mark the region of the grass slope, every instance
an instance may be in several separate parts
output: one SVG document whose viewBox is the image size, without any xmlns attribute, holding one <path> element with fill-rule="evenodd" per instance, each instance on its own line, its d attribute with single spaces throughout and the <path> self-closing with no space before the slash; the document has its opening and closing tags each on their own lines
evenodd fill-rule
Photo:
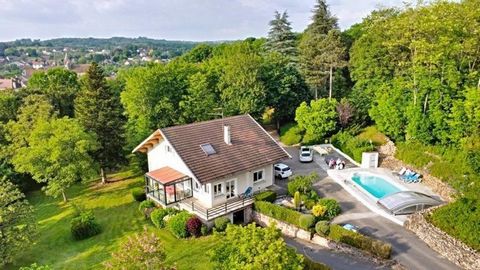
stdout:
<svg viewBox="0 0 480 270">
<path fill-rule="evenodd" d="M 143 226 L 147 226 L 151 230 L 157 233 L 162 240 L 167 256 L 168 263 L 177 265 L 178 269 L 192 269 L 192 265 L 197 269 L 212 269 L 205 252 L 214 246 L 213 237 L 204 237 L 197 239 L 177 240 L 168 230 L 155 228 L 137 211 L 138 203 L 131 198 L 130 190 L 134 187 L 139 187 L 143 185 L 143 177 L 129 178 L 123 173 L 120 177 L 128 179 L 102 186 L 96 183 L 74 185 L 68 192 L 70 201 L 83 206 L 88 209 L 92 209 L 98 221 L 102 227 L 102 233 L 89 239 L 78 241 L 72 240 L 70 232 L 70 222 L 73 212 L 69 203 L 65 204 L 58 199 L 54 199 L 46 196 L 40 192 L 34 192 L 28 195 L 29 200 L 35 208 L 35 214 L 39 225 L 39 229 L 36 243 L 19 255 L 17 260 L 13 265 L 9 265 L 6 269 L 16 269 L 20 266 L 29 265 L 34 262 L 51 265 L 54 269 L 103 269 L 102 263 L 110 258 L 112 252 L 131 234 L 142 231 Z"/>
</svg>

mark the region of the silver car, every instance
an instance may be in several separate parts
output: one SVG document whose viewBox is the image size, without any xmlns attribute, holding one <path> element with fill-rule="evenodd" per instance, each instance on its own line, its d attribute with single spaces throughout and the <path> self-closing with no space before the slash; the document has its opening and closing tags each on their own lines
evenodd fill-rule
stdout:
<svg viewBox="0 0 480 270">
<path fill-rule="evenodd" d="M 299 156 L 299 161 L 302 162 L 312 162 L 314 154 L 312 149 L 311 148 L 306 146 L 302 146 L 300 149 Z"/>
</svg>

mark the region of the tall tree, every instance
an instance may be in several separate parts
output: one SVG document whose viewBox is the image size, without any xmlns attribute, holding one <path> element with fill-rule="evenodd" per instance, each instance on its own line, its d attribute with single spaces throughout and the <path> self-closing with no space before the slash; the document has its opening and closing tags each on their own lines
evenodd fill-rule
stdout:
<svg viewBox="0 0 480 270">
<path fill-rule="evenodd" d="M 332 99 L 333 91 L 333 76 L 335 69 L 346 66 L 345 55 L 345 47 L 342 40 L 340 31 L 338 30 L 337 19 L 329 13 L 328 6 L 324 0 L 318 0 L 314 10 L 313 21 L 307 28 L 304 33 L 299 46 L 301 65 L 301 69 L 305 76 L 307 81 L 314 90 L 315 98 L 318 99 L 318 91 L 326 85 L 327 79 L 329 83 L 328 97 Z"/>
<path fill-rule="evenodd" d="M 89 132 L 95 134 L 99 144 L 99 148 L 95 151 L 94 156 L 95 161 L 99 163 L 101 179 L 103 183 L 107 183 L 106 170 L 115 168 L 124 161 L 124 154 L 122 150 L 124 146 L 124 119 L 119 93 L 115 91 L 108 85 L 104 76 L 104 71 L 94 62 L 90 66 L 82 83 L 82 89 L 75 101 L 75 116 L 85 128 Z"/>
<path fill-rule="evenodd" d="M 188 123 L 212 119 L 213 115 L 212 114 L 215 108 L 220 107 L 219 99 L 214 90 L 215 84 L 216 82 L 211 79 L 208 74 L 199 72 L 189 77 L 189 86 L 186 93 L 183 97 L 179 104 L 179 106 L 182 112 L 182 122 Z"/>
<path fill-rule="evenodd" d="M 338 117 L 336 109 L 337 103 L 336 99 L 329 99 L 321 98 L 323 99 L 313 100 L 308 105 L 305 101 L 296 109 L 295 119 L 300 127 L 305 131 L 303 142 L 311 144 L 320 142 L 333 132 L 336 128 Z"/>
<path fill-rule="evenodd" d="M 4 264 L 12 262 L 15 257 L 23 250 L 31 244 L 35 234 L 36 225 L 33 214 L 33 209 L 25 198 L 24 194 L 20 192 L 16 186 L 10 181 L 0 176 L 0 267 L 4 266 Z"/>
<path fill-rule="evenodd" d="M 74 99 L 80 87 L 76 73 L 62 68 L 53 68 L 46 71 L 35 72 L 29 80 L 28 83 L 28 91 L 38 94 L 44 95 L 49 99 L 55 110 L 59 112 L 60 117 L 66 116 L 73 117 L 74 111 Z"/>
<path fill-rule="evenodd" d="M 97 147 L 95 137 L 84 131 L 83 127 L 74 119 L 65 118 L 58 119 L 54 118 L 44 121 L 37 122 L 28 137 L 24 146 L 20 147 L 13 155 L 12 161 L 16 171 L 23 173 L 29 173 L 38 182 L 47 184 L 43 188 L 47 195 L 55 196 L 62 195 L 64 201 L 67 201 L 66 190 L 76 181 L 89 179 L 93 174 L 94 163 L 89 154 Z"/>
<path fill-rule="evenodd" d="M 296 37 L 292 30 L 290 21 L 288 19 L 288 15 L 285 10 L 282 14 L 275 10 L 274 19 L 269 22 L 270 28 L 265 46 L 268 50 L 273 52 L 277 52 L 287 57 L 292 61 L 296 60 L 297 53 L 296 44 Z"/>
</svg>

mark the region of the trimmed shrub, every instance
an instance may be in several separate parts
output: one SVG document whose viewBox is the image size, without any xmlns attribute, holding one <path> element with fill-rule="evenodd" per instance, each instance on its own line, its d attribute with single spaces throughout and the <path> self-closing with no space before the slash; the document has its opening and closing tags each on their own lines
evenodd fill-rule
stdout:
<svg viewBox="0 0 480 270">
<path fill-rule="evenodd" d="M 75 240 L 80 240 L 88 238 L 98 234 L 101 232 L 100 226 L 96 221 L 92 211 L 86 211 L 82 212 L 71 220 L 71 231 L 72 235 Z"/>
<path fill-rule="evenodd" d="M 203 225 L 199 218 L 195 216 L 193 216 L 189 219 L 188 219 L 186 224 L 187 230 L 191 236 L 198 237 L 201 235 L 201 228 Z"/>
<path fill-rule="evenodd" d="M 297 190 L 294 194 L 293 201 L 294 205 L 297 210 L 300 209 L 301 203 L 302 201 L 300 196 L 300 192 L 298 191 Z"/>
<path fill-rule="evenodd" d="M 154 202 L 150 200 L 144 200 L 146 201 L 142 201 L 139 205 L 139 210 L 147 219 L 150 218 L 150 215 L 153 210 L 153 209 L 155 206 Z"/>
<path fill-rule="evenodd" d="M 318 204 L 326 207 L 326 211 L 324 217 L 330 220 L 337 216 L 341 213 L 341 208 L 339 204 L 335 199 L 327 198 L 321 198 L 323 199 L 318 200 Z"/>
<path fill-rule="evenodd" d="M 287 145 L 291 145 L 298 144 L 302 141 L 303 134 L 303 130 L 296 124 L 295 123 L 291 123 L 286 125 L 285 125 L 280 128 L 280 140 L 283 144 Z"/>
<path fill-rule="evenodd" d="M 225 231 L 228 225 L 229 224 L 231 223 L 230 219 L 226 217 L 219 217 L 215 219 L 214 222 L 215 229 L 220 232 L 221 232 Z"/>
<path fill-rule="evenodd" d="M 208 227 L 206 225 L 202 225 L 201 228 L 201 235 L 204 236 L 208 235 L 210 231 Z"/>
<path fill-rule="evenodd" d="M 302 214 L 299 219 L 299 223 L 300 227 L 307 230 L 311 228 L 315 225 L 315 218 L 313 215 L 307 214 Z"/>
<path fill-rule="evenodd" d="M 317 204 L 312 207 L 312 214 L 317 218 L 322 218 L 325 214 L 327 210 L 327 207 L 323 205 Z"/>
<path fill-rule="evenodd" d="M 255 195 L 254 197 L 256 201 L 265 201 L 272 202 L 272 203 L 276 200 L 277 196 L 277 194 L 273 191 L 263 191 L 265 192 L 261 192 Z"/>
<path fill-rule="evenodd" d="M 304 270 L 330 270 L 330 269 L 327 265 L 310 260 L 307 256 L 304 256 Z"/>
<path fill-rule="evenodd" d="M 300 227 L 299 222 L 300 217 L 302 214 L 294 210 L 267 202 L 262 201 L 254 202 L 255 210 L 270 217 L 289 223 L 298 227 Z"/>
<path fill-rule="evenodd" d="M 133 197 L 135 201 L 141 202 L 146 200 L 146 196 L 145 191 L 143 188 L 135 188 L 131 190 L 132 197 Z"/>
<path fill-rule="evenodd" d="M 185 238 L 189 236 L 189 234 L 186 226 L 187 222 L 192 216 L 191 214 L 185 211 L 181 211 L 173 216 L 168 220 L 166 225 L 169 230 L 178 238 Z"/>
<path fill-rule="evenodd" d="M 318 221 L 315 226 L 315 231 L 321 236 L 326 236 L 328 235 L 330 230 L 330 226 L 328 222 L 329 221 Z"/>
<path fill-rule="evenodd" d="M 306 198 L 303 202 L 306 209 L 311 210 L 312 210 L 312 209 L 317 203 L 317 201 L 312 199 Z"/>
<path fill-rule="evenodd" d="M 391 253 L 392 249 L 390 244 L 380 241 L 346 229 L 340 226 L 335 224 L 330 226 L 330 231 L 328 235 L 329 238 L 335 241 L 344 243 L 352 246 L 366 251 L 376 256 L 386 259 L 390 258 Z"/>
<path fill-rule="evenodd" d="M 177 209 L 169 207 L 168 207 L 164 209 L 160 208 L 153 210 L 153 211 L 150 215 L 151 220 L 154 225 L 158 228 L 164 228 L 165 226 L 165 222 L 164 220 L 165 216 L 178 213 L 179 212 Z"/>
</svg>

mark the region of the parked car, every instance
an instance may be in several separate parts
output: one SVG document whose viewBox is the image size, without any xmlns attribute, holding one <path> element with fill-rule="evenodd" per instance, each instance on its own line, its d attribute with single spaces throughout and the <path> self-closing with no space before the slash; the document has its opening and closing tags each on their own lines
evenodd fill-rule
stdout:
<svg viewBox="0 0 480 270">
<path fill-rule="evenodd" d="M 303 145 L 300 149 L 299 156 L 299 161 L 302 162 L 312 162 L 313 160 L 313 151 L 310 147 L 304 146 Z"/>
<path fill-rule="evenodd" d="M 342 226 L 344 229 L 358 233 L 359 233 L 359 228 L 356 226 L 352 224 L 347 223 Z"/>
<path fill-rule="evenodd" d="M 290 177 L 292 175 L 292 171 L 290 167 L 285 164 L 281 163 L 278 163 L 274 165 L 274 169 L 275 177 L 283 179 Z"/>
</svg>

